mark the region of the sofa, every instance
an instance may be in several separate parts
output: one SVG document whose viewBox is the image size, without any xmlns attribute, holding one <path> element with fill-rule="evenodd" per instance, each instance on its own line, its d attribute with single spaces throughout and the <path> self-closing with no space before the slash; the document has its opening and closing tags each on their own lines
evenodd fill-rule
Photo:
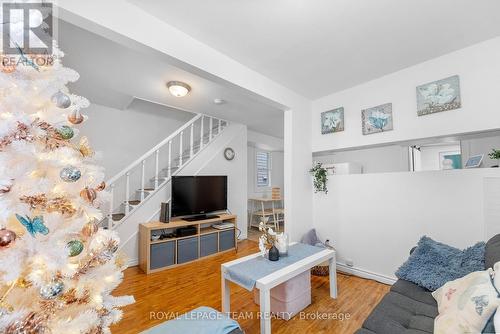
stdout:
<svg viewBox="0 0 500 334">
<path fill-rule="evenodd" d="M 434 320 L 438 313 L 437 303 L 429 291 L 410 282 L 400 279 L 392 286 L 390 290 L 383 298 L 364 322 L 362 326 L 355 334 L 420 334 L 433 333 L 434 327 Z M 500 234 L 490 239 L 486 244 L 485 261 L 485 269 L 492 268 L 496 262 L 500 261 Z"/>
</svg>

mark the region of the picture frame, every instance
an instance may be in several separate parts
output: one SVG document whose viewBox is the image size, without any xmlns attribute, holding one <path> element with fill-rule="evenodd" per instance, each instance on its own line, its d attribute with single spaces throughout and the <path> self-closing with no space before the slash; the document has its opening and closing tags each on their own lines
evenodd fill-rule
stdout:
<svg viewBox="0 0 500 334">
<path fill-rule="evenodd" d="M 454 75 L 446 78 L 421 85 L 416 87 L 417 103 L 417 112 L 418 116 L 422 116 L 442 112 L 461 108 L 461 101 L 460 80 L 458 75 Z"/>
<path fill-rule="evenodd" d="M 389 131 L 393 130 L 393 122 L 392 103 L 387 103 L 378 106 L 365 109 L 362 110 L 362 131 L 363 135 L 367 135 L 377 133 Z"/>
<path fill-rule="evenodd" d="M 340 107 L 321 113 L 321 134 L 327 134 L 334 133 L 344 131 L 344 107 Z"/>
</svg>

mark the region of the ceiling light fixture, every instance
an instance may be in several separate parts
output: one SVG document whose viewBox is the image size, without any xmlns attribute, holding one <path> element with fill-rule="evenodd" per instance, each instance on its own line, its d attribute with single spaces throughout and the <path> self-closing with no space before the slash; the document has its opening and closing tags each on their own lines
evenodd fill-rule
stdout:
<svg viewBox="0 0 500 334">
<path fill-rule="evenodd" d="M 173 96 L 178 97 L 183 97 L 187 95 L 190 92 L 191 88 L 189 85 L 183 82 L 177 81 L 171 81 L 166 84 L 169 90 L 169 91 Z"/>
</svg>

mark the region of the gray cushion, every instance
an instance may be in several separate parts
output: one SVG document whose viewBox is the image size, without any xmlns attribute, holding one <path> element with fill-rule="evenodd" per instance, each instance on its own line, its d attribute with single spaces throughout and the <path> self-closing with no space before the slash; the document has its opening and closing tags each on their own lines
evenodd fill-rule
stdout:
<svg viewBox="0 0 500 334">
<path fill-rule="evenodd" d="M 486 245 L 485 260 L 485 268 L 493 268 L 494 264 L 499 261 L 500 261 L 500 233 L 489 240 Z"/>
<path fill-rule="evenodd" d="M 394 291 L 390 291 L 375 308 L 363 325 L 363 328 L 370 330 L 376 333 L 391 334 L 396 334 L 409 333 L 408 330 L 414 330 L 432 334 L 434 325 L 434 319 L 438 314 L 436 306 L 417 301 Z"/>
<path fill-rule="evenodd" d="M 364 328 L 361 328 L 354 333 L 355 334 L 377 334 L 374 332 Z"/>
<path fill-rule="evenodd" d="M 391 291 L 404 295 L 414 300 L 430 305 L 437 307 L 437 301 L 432 297 L 431 292 L 421 287 L 420 287 L 415 284 L 405 280 L 399 280 L 391 287 Z"/>
</svg>

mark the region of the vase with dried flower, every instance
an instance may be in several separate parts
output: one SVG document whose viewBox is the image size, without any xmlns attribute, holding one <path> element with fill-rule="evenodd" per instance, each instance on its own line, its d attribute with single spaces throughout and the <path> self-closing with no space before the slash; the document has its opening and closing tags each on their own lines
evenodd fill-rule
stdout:
<svg viewBox="0 0 500 334">
<path fill-rule="evenodd" d="M 275 247 L 276 240 L 276 234 L 273 230 L 273 229 L 267 226 L 265 218 L 264 220 L 260 222 L 259 226 L 259 230 L 264 233 L 259 237 L 259 248 L 261 252 L 262 256 L 266 256 L 271 248 Z M 278 254 L 279 256 L 279 251 Z"/>
</svg>

